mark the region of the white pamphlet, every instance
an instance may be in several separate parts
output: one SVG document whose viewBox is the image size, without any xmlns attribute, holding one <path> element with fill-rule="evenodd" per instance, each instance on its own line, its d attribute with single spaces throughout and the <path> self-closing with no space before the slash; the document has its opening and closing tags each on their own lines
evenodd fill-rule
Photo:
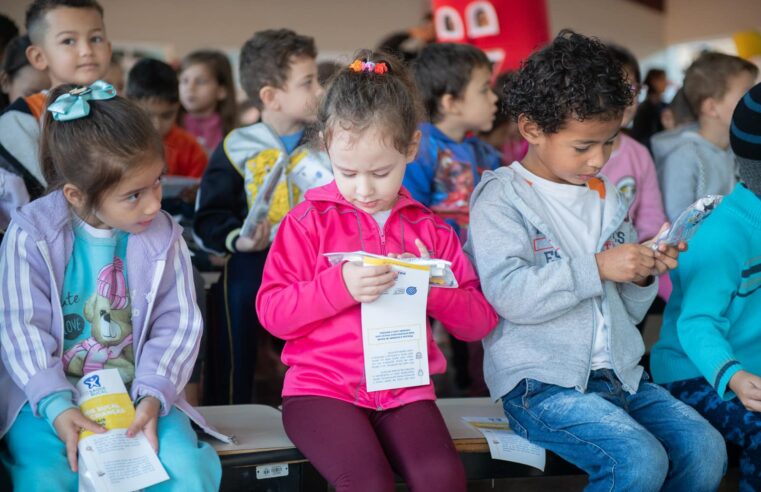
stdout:
<svg viewBox="0 0 761 492">
<path fill-rule="evenodd" d="M 78 403 L 83 414 L 106 428 L 108 432 L 98 435 L 88 431 L 81 431 L 78 447 L 79 455 L 79 491 L 92 490 L 100 492 L 129 492 L 145 488 L 169 479 L 155 452 L 142 432 L 131 438 L 126 436 L 126 431 L 134 419 L 135 410 L 117 369 L 103 369 L 85 375 L 77 384 L 80 397 Z"/>
<path fill-rule="evenodd" d="M 524 464 L 543 471 L 546 463 L 546 454 L 545 449 L 533 444 L 517 434 L 509 428 L 509 424 L 506 418 L 488 417 L 463 417 L 464 421 L 481 432 L 487 441 L 492 458 Z"/>
<path fill-rule="evenodd" d="M 361 303 L 361 313 L 366 384 L 368 392 L 424 385 L 429 384 L 429 372 L 427 346 L 426 312 L 430 267 L 406 262 L 402 259 L 395 259 L 383 257 L 364 257 L 364 265 L 369 266 L 388 264 L 399 274 L 393 287 L 386 291 L 374 303 Z"/>
</svg>

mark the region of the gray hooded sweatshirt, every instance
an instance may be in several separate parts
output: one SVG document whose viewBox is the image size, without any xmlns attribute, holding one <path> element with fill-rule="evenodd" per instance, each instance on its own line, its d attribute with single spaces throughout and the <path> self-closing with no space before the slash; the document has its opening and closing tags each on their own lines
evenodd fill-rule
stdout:
<svg viewBox="0 0 761 492">
<path fill-rule="evenodd" d="M 484 376 L 493 399 L 500 399 L 526 377 L 550 384 L 586 391 L 596 333 L 594 299 L 601 298 L 602 312 L 607 324 L 607 343 L 612 367 L 627 392 L 636 393 L 643 370 L 639 363 L 644 351 L 644 343 L 635 325 L 642 320 L 657 292 L 657 280 L 643 288 L 632 283 L 601 281 L 594 254 L 566 258 L 561 252 L 568 250 L 549 226 L 551 222 L 532 185 L 508 166 L 485 174 L 472 196 L 469 235 L 465 249 L 477 268 L 485 296 L 500 316 L 500 323 L 484 340 Z M 605 186 L 601 194 L 604 204 L 601 234 L 597 246 L 597 252 L 628 242 L 636 242 L 636 233 L 627 215 L 627 205 L 614 186 L 603 179 Z"/>
</svg>

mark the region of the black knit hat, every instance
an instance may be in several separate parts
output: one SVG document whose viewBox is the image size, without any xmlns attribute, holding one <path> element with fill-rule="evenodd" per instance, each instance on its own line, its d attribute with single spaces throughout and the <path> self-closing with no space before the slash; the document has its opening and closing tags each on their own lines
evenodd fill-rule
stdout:
<svg viewBox="0 0 761 492">
<path fill-rule="evenodd" d="M 761 84 L 756 84 L 741 99 L 734 110 L 730 130 L 730 143 L 738 165 L 738 173 L 741 179 L 749 189 L 758 195 L 761 195 Z"/>
</svg>

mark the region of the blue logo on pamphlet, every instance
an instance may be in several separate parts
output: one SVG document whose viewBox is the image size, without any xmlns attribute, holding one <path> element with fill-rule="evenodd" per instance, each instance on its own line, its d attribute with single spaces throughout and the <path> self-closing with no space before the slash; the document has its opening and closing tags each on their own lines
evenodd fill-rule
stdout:
<svg viewBox="0 0 761 492">
<path fill-rule="evenodd" d="M 417 291 L 416 287 L 411 286 L 406 289 L 406 293 L 411 296 L 416 294 L 417 292 Z"/>
<path fill-rule="evenodd" d="M 86 385 L 88 389 L 100 388 L 101 386 L 98 375 L 94 375 L 87 378 L 83 381 L 85 385 Z"/>
</svg>

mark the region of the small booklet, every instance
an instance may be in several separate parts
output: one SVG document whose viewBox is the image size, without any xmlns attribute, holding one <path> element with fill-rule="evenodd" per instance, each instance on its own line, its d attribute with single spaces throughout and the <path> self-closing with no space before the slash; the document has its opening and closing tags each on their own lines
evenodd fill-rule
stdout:
<svg viewBox="0 0 761 492">
<path fill-rule="evenodd" d="M 510 429 L 509 424 L 506 418 L 488 417 L 461 417 L 464 421 L 481 433 L 487 441 L 492 459 L 504 460 L 528 465 L 543 471 L 546 463 L 546 453 L 545 449 L 533 444 Z"/>
<path fill-rule="evenodd" d="M 713 211 L 720 203 L 723 197 L 722 195 L 708 195 L 699 199 L 682 212 L 668 229 L 659 235 L 653 243 L 651 247 L 655 250 L 662 244 L 666 244 L 672 246 L 676 246 L 680 242 L 688 242 L 694 235 L 697 231 L 700 225 Z"/>
<path fill-rule="evenodd" d="M 390 265 L 398 275 L 394 285 L 373 302 L 361 304 L 361 315 L 366 386 L 369 392 L 425 385 L 430 383 L 427 344 L 427 322 L 426 314 L 430 267 L 388 257 L 365 256 L 363 262 L 366 266 L 381 265 Z"/>
<path fill-rule="evenodd" d="M 84 416 L 105 427 L 109 431 L 99 435 L 88 431 L 81 431 L 78 445 L 79 457 L 79 492 L 129 492 L 145 488 L 170 479 L 146 437 L 142 432 L 131 438 L 126 436 L 126 432 L 135 417 L 135 409 L 117 369 L 104 369 L 89 373 L 78 381 L 77 386 L 80 396 L 78 404 Z"/>
<path fill-rule="evenodd" d="M 451 288 L 458 288 L 458 283 L 451 269 L 451 262 L 446 260 L 430 258 L 409 257 L 397 259 L 403 262 L 421 266 L 425 266 L 430 267 L 429 285 L 432 287 Z M 353 252 L 336 252 L 324 254 L 333 265 L 346 261 L 357 263 L 364 263 L 365 258 L 371 258 L 387 260 L 390 258 L 361 251 Z"/>
</svg>

